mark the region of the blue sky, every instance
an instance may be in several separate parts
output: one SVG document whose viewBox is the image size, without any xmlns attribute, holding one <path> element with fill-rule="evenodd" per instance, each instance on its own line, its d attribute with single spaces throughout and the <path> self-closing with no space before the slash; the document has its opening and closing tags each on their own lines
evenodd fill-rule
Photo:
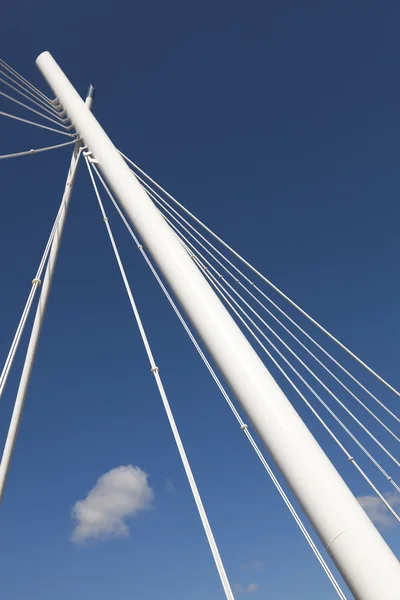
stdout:
<svg viewBox="0 0 400 600">
<path fill-rule="evenodd" d="M 398 313 L 399 133 L 398 25 L 400 6 L 394 1 L 281 2 L 204 2 L 198 5 L 176 1 L 139 3 L 72 0 L 65 9 L 55 3 L 16 1 L 7 5 L 1 21 L 2 57 L 47 93 L 34 61 L 39 52 L 50 50 L 82 95 L 91 81 L 97 88 L 94 112 L 117 145 L 398 388 Z M 131 313 L 87 175 L 83 166 L 79 171 L 48 310 L 0 518 L 0 575 L 3 597 L 9 600 L 153 599 L 157 597 L 219 600 L 223 595 Z M 300 600 L 334 599 L 335 594 L 256 459 L 119 221 L 112 221 L 133 288 L 232 584 L 261 586 L 249 597 Z M 62 151 L 1 162 L 0 255 L 2 259 L 0 353 L 5 356 L 60 199 L 71 150 Z M 131 536 L 80 545 L 70 539 L 73 531 L 72 509 L 95 485 L 98 477 L 121 465 L 136 465 L 145 472 L 154 495 L 153 506 L 127 521 Z M 60 136 L 1 120 L 0 154 L 63 141 Z M 295 399 L 296 406 L 357 495 L 370 493 Z M 5 435 L 23 356 L 21 351 L 0 407 L 0 436 Z M 399 555 L 398 529 L 387 527 L 381 530 Z M 394 408 L 397 402 L 384 392 L 383 397 Z M 1 99 L 1 110 L 14 110 Z"/>
</svg>

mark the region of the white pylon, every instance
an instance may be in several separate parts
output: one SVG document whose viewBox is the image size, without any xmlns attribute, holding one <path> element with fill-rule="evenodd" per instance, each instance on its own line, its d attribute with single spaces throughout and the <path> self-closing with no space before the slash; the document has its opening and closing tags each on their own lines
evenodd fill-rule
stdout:
<svg viewBox="0 0 400 600">
<path fill-rule="evenodd" d="M 283 393 L 243 334 L 186 252 L 172 230 L 160 214 L 96 119 L 87 108 L 65 75 L 49 53 L 45 52 L 38 57 L 37 64 L 86 145 L 98 162 L 98 166 L 116 197 L 200 335 L 231 388 L 307 514 L 354 596 L 358 600 L 400 600 L 400 564 L 345 483 Z"/>
</svg>

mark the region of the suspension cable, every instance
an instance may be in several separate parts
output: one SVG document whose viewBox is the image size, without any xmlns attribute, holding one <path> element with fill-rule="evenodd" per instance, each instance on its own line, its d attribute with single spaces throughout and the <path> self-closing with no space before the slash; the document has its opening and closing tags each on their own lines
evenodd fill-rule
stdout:
<svg viewBox="0 0 400 600">
<path fill-rule="evenodd" d="M 196 222 L 215 239 L 235 256 L 240 261 L 258 276 L 283 298 L 333 341 L 343 350 L 396 395 L 400 398 L 400 392 L 392 386 L 366 363 L 362 360 L 310 315 L 297 304 L 288 296 L 261 273 L 252 265 L 238 253 L 221 238 L 209 228 L 199 219 L 171 195 L 124 154 L 120 152 L 121 156 L 130 164 L 141 173 Z"/>
<path fill-rule="evenodd" d="M 146 191 L 151 197 L 164 211 L 168 213 L 175 222 L 195 240 L 197 244 L 203 248 L 212 258 L 215 262 L 223 268 L 236 283 L 240 286 L 269 314 L 312 356 L 346 389 L 353 397 L 357 398 L 321 361 L 289 330 L 282 323 L 243 283 L 240 279 L 233 274 L 198 238 L 203 240 L 237 272 L 259 293 L 277 310 L 321 351 L 353 381 L 400 424 L 400 418 L 394 413 L 350 372 L 298 324 L 278 305 L 258 287 L 241 271 L 214 246 L 176 210 L 167 202 L 137 174 L 135 174 L 138 180 L 146 187 Z M 195 234 L 188 230 L 182 222 L 186 224 Z"/>
<path fill-rule="evenodd" d="M 35 122 L 1 111 L 0 110 L 0 115 L 13 119 L 41 128 L 49 130 L 57 133 L 63 135 L 70 137 L 76 137 L 77 135 L 78 134 L 69 133 Z"/>
<path fill-rule="evenodd" d="M 4 60 L 0 58 L 0 63 L 4 69 L 13 74 L 14 77 L 18 79 L 26 86 L 36 93 L 35 94 L 42 98 L 51 105 L 51 100 L 42 92 L 24 77 L 20 73 L 14 69 Z"/>
<path fill-rule="evenodd" d="M 20 87 L 28 93 L 26 93 L 14 86 L 16 85 L 20 85 L 11 78 L 7 73 L 3 72 L 0 67 L 0 74 L 9 79 L 15 84 L 14 85 L 4 79 L 3 77 L 0 77 L 0 82 L 25 98 L 43 110 L 47 112 L 53 116 L 57 116 L 61 121 L 61 118 L 55 108 L 50 104 L 38 98 L 32 94 L 32 97 L 27 94 L 31 93 L 22 86 Z"/>
<path fill-rule="evenodd" d="M 353 464 L 360 473 L 364 479 L 382 501 L 399 523 L 400 517 L 386 499 L 368 477 L 342 443 L 338 439 L 313 406 L 309 402 L 279 364 L 240 314 L 235 308 L 228 298 L 226 293 L 221 288 L 216 280 L 214 281 L 208 270 L 202 266 L 202 263 L 193 255 L 193 259 L 219 294 L 255 340 L 305 403 L 317 418 L 332 438 L 345 454 L 349 462 Z M 268 342 L 273 349 L 321 403 L 325 408 L 329 409 L 322 399 L 279 350 L 268 338 Z M 192 254 L 188 249 L 188 254 Z M 330 414 L 334 411 L 329 410 Z"/>
<path fill-rule="evenodd" d="M 197 486 L 169 403 L 158 369 L 155 362 L 151 348 L 126 275 L 104 207 L 91 169 L 89 160 L 85 154 L 86 163 L 89 173 L 106 227 L 129 299 L 151 368 L 151 372 L 153 373 L 169 422 L 189 483 L 211 550 L 227 600 L 234 600 L 233 593 L 217 546 Z"/>
<path fill-rule="evenodd" d="M 375 466 L 385 477 L 388 482 L 392 484 L 395 489 L 400 493 L 400 487 L 396 482 L 365 447 L 329 406 L 321 398 L 318 394 L 314 393 L 316 391 L 307 385 L 305 381 L 301 378 L 302 382 L 307 386 L 336 421 Z M 277 348 L 272 343 L 268 337 L 264 335 L 254 322 L 248 316 L 246 312 L 241 309 L 241 312 L 250 320 L 263 336 L 270 344 L 276 352 L 278 352 Z M 228 298 L 229 296 L 236 305 L 240 308 L 237 302 L 236 303 L 227 291 Z M 192 258 L 195 256 L 191 251 L 186 248 Z M 293 368 L 294 372 L 299 376 L 298 372 Z M 226 292 L 226 290 L 221 284 L 221 288 Z M 203 269 L 207 269 L 206 268 L 203 264 Z M 283 358 L 284 355 L 278 354 Z M 287 362 L 288 366 L 291 363 Z M 200 259 L 197 260 L 201 263 Z M 273 333 L 276 333 L 272 330 Z M 279 338 L 280 341 L 283 341 Z"/>
<path fill-rule="evenodd" d="M 247 438 L 267 472 L 296 522 L 332 584 L 341 600 L 347 600 L 344 594 L 326 562 L 294 507 L 285 492 L 264 456 L 235 407 L 232 401 L 205 355 L 179 309 L 173 300 L 144 249 L 121 210 L 95 165 L 91 165 L 111 200 L 156 280 L 185 330 L 217 386 L 218 387 L 239 424 L 240 428 L 245 434 Z"/>
<path fill-rule="evenodd" d="M 349 461 L 351 461 L 363 477 L 394 516 L 399 520 L 398 516 L 379 491 L 369 479 L 353 458 L 336 437 L 323 420 L 292 381 L 282 369 L 252 330 L 234 308 L 233 310 L 258 343 L 294 388 L 306 404 L 326 429 L 346 455 Z M 342 422 L 332 410 L 322 399 L 316 392 L 268 338 L 266 338 L 270 344 L 279 355 L 288 365 L 324 407 L 328 411 L 365 453 L 386 478 L 395 488 L 399 492 L 399 487 L 393 479 L 379 464 Z M 96 167 L 93 165 L 96 172 L 106 190 L 107 188 Z M 210 274 L 206 268 L 205 275 L 210 280 Z M 193 257 L 193 253 L 187 248 L 188 253 Z M 258 330 L 259 329 L 255 323 L 248 317 Z M 394 457 L 390 455 L 393 461 L 398 464 Z M 197 265 L 204 271 L 201 263 Z M 108 192 L 111 198 L 110 192 Z"/>
<path fill-rule="evenodd" d="M 47 260 L 58 225 L 62 213 L 64 209 L 65 202 L 65 198 L 63 197 L 59 208 L 42 257 L 35 276 L 32 282 L 32 286 L 23 311 L 14 337 L 2 371 L 0 377 L 0 398 L 1 398 L 20 342 L 24 328 L 26 324 L 33 302 L 37 289 L 41 284 L 41 276 Z M 80 155 L 81 149 L 79 151 L 78 160 Z"/>
<path fill-rule="evenodd" d="M 304 362 L 297 355 L 268 325 L 264 321 L 264 323 L 268 328 L 278 339 L 282 344 L 300 363 L 314 378 L 335 400 L 353 419 L 386 454 L 400 469 L 400 463 L 387 449 L 369 430 L 340 400 Z M 212 279 L 216 286 L 220 287 L 230 299 L 238 308 L 240 312 L 245 315 L 246 319 L 250 321 L 253 326 L 268 342 L 272 346 L 272 342 L 248 314 L 216 278 L 211 274 L 207 268 L 202 265 L 202 268 Z M 277 348 L 273 346 L 275 350 Z"/>
<path fill-rule="evenodd" d="M 388 482 L 392 484 L 395 489 L 400 493 L 400 487 L 374 457 L 351 431 L 328 405 L 316 394 L 317 398 L 335 420 L 357 445 L 368 458 L 385 477 Z M 271 344 L 273 348 L 277 351 L 276 347 L 271 343 L 268 337 L 264 335 L 263 337 Z M 189 251 L 190 256 L 194 256 L 190 250 Z M 248 318 L 247 312 L 244 312 L 245 316 Z M 222 285 L 220 287 L 226 291 Z M 295 369 L 296 376 L 298 373 Z M 309 388 L 314 393 L 313 389 Z M 231 297 L 229 293 L 226 294 Z M 254 322 L 250 319 L 253 324 Z M 200 258 L 201 254 L 199 254 Z M 234 302 L 233 297 L 232 300 Z M 301 380 L 305 383 L 305 381 Z"/>
<path fill-rule="evenodd" d="M 198 254 L 205 263 L 217 274 L 219 281 L 223 281 L 246 306 L 263 324 L 282 344 L 323 387 L 362 428 L 365 428 L 351 412 L 337 397 L 316 375 L 281 338 L 273 329 L 241 295 L 218 271 L 179 230 L 164 214 L 164 217 L 168 223 L 176 232 L 180 238 L 184 240 L 187 245 Z M 361 400 L 333 373 L 299 340 L 276 318 L 278 322 L 334 379 L 373 417 L 375 421 L 379 423 L 397 442 L 400 442 L 400 438 Z M 370 433 L 374 441 L 378 441 Z M 150 194 L 150 195 L 157 203 L 157 200 Z M 273 317 L 273 313 L 267 311 Z M 170 214 L 168 210 L 166 212 Z"/>
<path fill-rule="evenodd" d="M 60 144 L 50 146 L 36 149 L 9 154 L 4 155 L 0 155 L 0 160 L 11 158 L 19 157 L 21 156 L 32 155 L 50 150 L 51 150 L 71 145 L 71 144 L 75 144 L 77 140 L 76 139 Z"/>
<path fill-rule="evenodd" d="M 338 595 L 343 600 L 347 600 L 344 594 L 326 562 L 287 495 L 280 484 L 271 467 L 248 429 L 248 427 L 240 416 L 233 403 L 213 369 L 204 354 L 190 329 L 176 305 L 169 294 L 141 245 L 139 245 L 139 249 L 149 267 L 160 286 L 166 297 L 200 356 L 203 362 L 213 378 L 234 415 L 238 423 L 268 474 L 295 521 L 332 584 Z"/>
<path fill-rule="evenodd" d="M 400 443 L 400 438 L 351 390 L 334 373 L 294 334 L 249 290 L 245 286 L 241 286 L 257 303 L 261 305 L 266 312 L 322 367 L 374 418 L 374 419 Z M 236 283 L 240 283 L 240 280 L 230 273 L 218 259 L 214 257 L 210 251 L 173 215 L 168 208 L 161 204 L 159 200 L 150 191 L 146 190 L 155 203 L 161 207 L 184 231 L 220 265 L 231 275 Z M 169 219 L 164 216 L 169 224 L 185 241 L 189 246 L 196 250 L 202 258 L 217 274 L 241 299 L 242 297 L 233 286 L 231 286 L 228 282 L 218 271 L 193 245 Z M 374 397 L 378 404 L 384 408 L 396 421 L 400 422 L 400 419 L 378 399 Z M 251 308 L 254 314 L 265 324 L 265 323 L 258 313 Z"/>
<path fill-rule="evenodd" d="M 56 120 L 42 113 L 42 112 L 35 109 L 5 93 L 5 92 L 0 91 L 0 95 L 6 98 L 28 110 L 38 115 L 42 118 L 47 120 L 65 129 L 67 129 L 66 125 L 62 123 L 61 119 Z"/>
</svg>

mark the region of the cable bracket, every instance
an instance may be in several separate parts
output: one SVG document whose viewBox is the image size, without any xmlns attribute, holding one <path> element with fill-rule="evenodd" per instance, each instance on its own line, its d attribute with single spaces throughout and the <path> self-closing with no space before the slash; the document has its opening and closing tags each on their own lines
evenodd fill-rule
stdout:
<svg viewBox="0 0 400 600">
<path fill-rule="evenodd" d="M 93 155 L 92 151 L 88 150 L 83 152 L 84 157 L 86 157 L 90 163 L 97 164 L 98 164 L 98 160 L 97 159 L 93 157 Z"/>
</svg>

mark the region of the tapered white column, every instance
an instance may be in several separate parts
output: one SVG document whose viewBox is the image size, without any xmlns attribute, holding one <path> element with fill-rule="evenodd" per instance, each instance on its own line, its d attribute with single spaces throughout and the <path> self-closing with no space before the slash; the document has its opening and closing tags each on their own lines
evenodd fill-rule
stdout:
<svg viewBox="0 0 400 600">
<path fill-rule="evenodd" d="M 17 394 L 0 465 L 0 503 L 4 492 L 23 409 L 35 358 L 52 281 L 61 241 L 77 168 L 82 142 L 78 141 L 75 145 L 70 164 L 63 195 L 62 207 L 52 245 L 50 250 L 49 257 L 43 281 L 39 300 L 21 376 Z M 89 112 L 93 100 L 94 90 L 91 85 L 84 106 Z"/>
<path fill-rule="evenodd" d="M 98 162 L 98 166 L 113 192 L 195 327 L 253 425 L 309 517 L 355 597 L 360 600 L 400 600 L 400 566 L 396 558 L 270 374 L 263 363 L 186 252 L 172 230 L 162 217 L 96 119 L 87 108 L 67 78 L 49 53 L 45 52 L 38 57 L 37 64 L 85 143 Z"/>
</svg>

